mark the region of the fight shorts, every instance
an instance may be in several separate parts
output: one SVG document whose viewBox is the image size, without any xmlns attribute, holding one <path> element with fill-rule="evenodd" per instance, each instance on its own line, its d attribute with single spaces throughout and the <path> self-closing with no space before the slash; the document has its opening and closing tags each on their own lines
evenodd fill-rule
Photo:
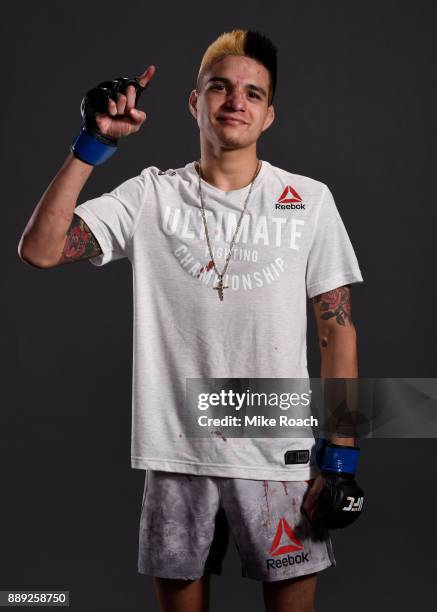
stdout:
<svg viewBox="0 0 437 612">
<path fill-rule="evenodd" d="M 146 470 L 139 531 L 138 573 L 151 576 L 187 580 L 195 580 L 208 573 L 221 574 L 222 562 L 227 548 L 230 530 L 240 556 L 243 577 L 264 581 L 276 581 L 314 573 L 336 564 L 331 539 L 328 530 L 314 527 L 301 511 L 302 499 L 313 481 L 271 481 L 208 476 Z"/>
</svg>

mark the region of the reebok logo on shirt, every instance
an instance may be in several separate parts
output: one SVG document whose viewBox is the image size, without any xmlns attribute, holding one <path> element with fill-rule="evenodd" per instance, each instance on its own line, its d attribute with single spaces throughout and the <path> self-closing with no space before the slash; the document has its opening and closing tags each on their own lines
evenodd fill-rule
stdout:
<svg viewBox="0 0 437 612">
<path fill-rule="evenodd" d="M 275 209 L 290 209 L 294 210 L 299 209 L 304 210 L 305 206 L 302 202 L 302 198 L 292 186 L 287 185 L 281 195 L 278 199 L 275 205 Z"/>
</svg>

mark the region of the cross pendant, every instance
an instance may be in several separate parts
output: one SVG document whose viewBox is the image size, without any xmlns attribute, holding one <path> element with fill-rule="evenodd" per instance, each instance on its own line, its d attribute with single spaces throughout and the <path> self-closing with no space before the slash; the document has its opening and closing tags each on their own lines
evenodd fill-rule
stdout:
<svg viewBox="0 0 437 612">
<path fill-rule="evenodd" d="M 218 286 L 214 287 L 215 290 L 218 290 L 218 294 L 221 301 L 223 301 L 223 290 L 226 288 L 228 288 L 228 286 L 223 285 L 223 279 L 221 276 L 220 279 L 218 283 Z"/>
</svg>

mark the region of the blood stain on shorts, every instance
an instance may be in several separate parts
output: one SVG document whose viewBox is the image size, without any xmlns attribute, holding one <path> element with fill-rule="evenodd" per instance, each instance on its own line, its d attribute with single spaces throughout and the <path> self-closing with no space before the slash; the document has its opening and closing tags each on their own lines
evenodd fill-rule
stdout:
<svg viewBox="0 0 437 612">
<path fill-rule="evenodd" d="M 261 524 L 261 526 L 267 528 L 268 526 L 268 513 L 266 516 L 265 510 L 263 507 L 263 505 L 260 505 L 261 515 L 262 519 Z"/>
<path fill-rule="evenodd" d="M 268 499 L 268 489 L 269 485 L 267 480 L 263 480 L 264 496 L 266 501 L 266 505 L 268 514 L 270 514 Z"/>
</svg>

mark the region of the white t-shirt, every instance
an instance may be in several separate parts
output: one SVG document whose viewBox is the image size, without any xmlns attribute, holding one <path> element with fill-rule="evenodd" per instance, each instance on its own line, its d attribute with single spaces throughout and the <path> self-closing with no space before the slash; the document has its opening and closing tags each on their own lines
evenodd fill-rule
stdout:
<svg viewBox="0 0 437 612">
<path fill-rule="evenodd" d="M 317 468 L 309 464 L 285 464 L 284 455 L 287 450 L 311 450 L 315 440 L 311 435 L 301 438 L 192 438 L 182 435 L 186 378 L 307 378 L 306 313 L 307 298 L 338 287 L 363 280 L 355 254 L 329 188 L 319 181 L 288 172 L 262 160 L 262 167 L 255 181 L 225 277 L 224 301 L 220 301 L 216 287 L 218 278 L 211 264 L 201 215 L 197 172 L 193 161 L 175 170 L 160 171 L 156 166 L 148 167 L 110 192 L 79 205 L 74 212 L 87 223 L 100 245 L 103 254 L 89 260 L 97 267 L 127 256 L 132 265 L 134 297 L 134 335 L 131 464 L 135 468 L 252 479 L 306 480 L 317 475 Z M 217 268 L 221 272 L 249 187 L 226 192 L 202 180 L 202 190 L 210 239 Z"/>
</svg>

